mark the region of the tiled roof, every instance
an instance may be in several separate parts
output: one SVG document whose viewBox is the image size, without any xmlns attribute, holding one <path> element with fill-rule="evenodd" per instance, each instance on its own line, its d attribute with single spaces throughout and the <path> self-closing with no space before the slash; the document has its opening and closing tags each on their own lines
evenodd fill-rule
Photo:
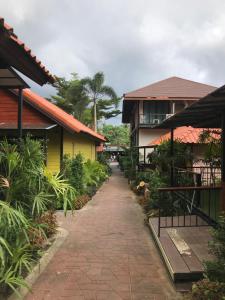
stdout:
<svg viewBox="0 0 225 300">
<path fill-rule="evenodd" d="M 62 126 L 65 127 L 73 132 L 80 133 L 84 133 L 89 135 L 92 137 L 97 139 L 101 141 L 105 141 L 105 137 L 98 133 L 94 131 L 76 119 L 71 115 L 67 113 L 49 101 L 39 95 L 38 95 L 29 89 L 24 89 L 24 97 L 26 101 L 27 102 L 45 115 L 53 120 Z"/>
<path fill-rule="evenodd" d="M 55 78 L 46 68 L 41 62 L 42 61 L 38 60 L 36 56 L 32 53 L 30 48 L 26 46 L 24 42 L 20 40 L 14 32 L 13 28 L 8 24 L 4 21 L 4 18 L 0 17 L 0 27 L 8 33 L 10 39 L 18 46 L 24 51 L 25 55 L 29 56 L 32 61 L 36 64 L 47 77 L 50 83 L 54 83 L 55 82 Z"/>
<path fill-rule="evenodd" d="M 216 87 L 177 77 L 171 77 L 164 80 L 159 81 L 144 87 L 128 93 L 124 94 L 124 100 L 136 100 L 140 99 L 140 100 L 144 99 L 149 100 L 180 100 L 180 99 L 187 100 L 197 100 L 208 94 L 216 89 Z"/>
<path fill-rule="evenodd" d="M 206 129 L 204 128 L 194 128 L 190 126 L 186 127 L 185 125 L 184 127 L 180 127 L 175 129 L 174 132 L 174 140 L 178 140 L 183 143 L 194 144 L 200 143 L 199 142 L 199 135 Z M 170 132 L 169 132 L 152 141 L 149 145 L 156 146 L 165 141 L 169 140 L 171 135 L 170 136 Z"/>
</svg>

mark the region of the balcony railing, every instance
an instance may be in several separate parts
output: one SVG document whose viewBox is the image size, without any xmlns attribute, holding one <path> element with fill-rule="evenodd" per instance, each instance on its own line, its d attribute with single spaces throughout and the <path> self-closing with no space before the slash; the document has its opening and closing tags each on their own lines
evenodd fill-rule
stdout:
<svg viewBox="0 0 225 300">
<path fill-rule="evenodd" d="M 161 123 L 166 119 L 172 115 L 170 114 L 161 114 L 155 113 L 157 114 L 151 113 L 147 113 L 149 114 L 140 114 L 139 119 L 139 124 L 142 125 L 156 125 Z"/>
<path fill-rule="evenodd" d="M 219 209 L 219 203 L 221 187 L 219 186 L 191 186 L 189 187 L 174 187 L 162 188 L 158 189 L 160 194 L 159 201 L 158 231 L 158 236 L 160 236 L 160 232 L 161 228 L 184 227 L 214 226 L 216 226 L 218 217 Z"/>
<path fill-rule="evenodd" d="M 189 167 L 185 169 L 179 168 L 174 168 L 174 186 L 217 186 L 222 183 L 221 182 L 221 168 L 217 167 L 203 166 L 192 166 L 194 167 Z"/>
</svg>

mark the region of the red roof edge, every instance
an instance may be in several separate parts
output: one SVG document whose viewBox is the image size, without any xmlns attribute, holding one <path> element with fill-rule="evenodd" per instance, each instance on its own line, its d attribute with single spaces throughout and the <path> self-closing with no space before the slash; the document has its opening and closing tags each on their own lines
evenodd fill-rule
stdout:
<svg viewBox="0 0 225 300">
<path fill-rule="evenodd" d="M 38 66 L 48 79 L 49 82 L 53 84 L 56 80 L 55 76 L 50 73 L 47 69 L 36 57 L 33 53 L 32 53 L 30 48 L 26 46 L 24 42 L 18 39 L 17 35 L 14 33 L 14 29 L 10 25 L 5 22 L 4 18 L 0 17 L 0 27 L 2 27 L 8 34 L 10 39 L 14 42 L 20 47 L 21 47 L 23 51 L 27 54 L 34 63 Z"/>
<path fill-rule="evenodd" d="M 66 112 L 54 104 L 39 95 L 35 93 L 29 89 L 24 89 L 24 93 L 23 91 L 25 101 L 26 101 L 35 108 L 37 109 L 46 116 L 52 119 L 60 125 L 74 132 L 78 133 L 82 132 L 89 135 L 89 136 L 103 142 L 106 141 L 105 137 L 102 135 L 96 132 L 79 121 L 71 115 Z"/>
</svg>

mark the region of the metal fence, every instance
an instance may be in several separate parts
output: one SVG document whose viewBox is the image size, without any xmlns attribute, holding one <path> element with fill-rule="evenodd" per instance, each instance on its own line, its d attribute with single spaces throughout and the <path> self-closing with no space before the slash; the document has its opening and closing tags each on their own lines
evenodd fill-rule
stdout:
<svg viewBox="0 0 225 300">
<path fill-rule="evenodd" d="M 140 114 L 139 117 L 139 124 L 144 125 L 144 124 L 147 125 L 154 125 L 162 123 L 166 118 L 167 118 L 168 114 L 150 113 L 146 113 L 144 114 Z"/>
<path fill-rule="evenodd" d="M 177 186 L 215 186 L 220 184 L 221 182 L 221 168 L 217 167 L 203 166 L 194 166 L 192 167 L 187 167 L 186 169 L 178 168 L 174 168 L 174 185 Z"/>
<path fill-rule="evenodd" d="M 217 222 L 218 215 L 219 209 L 219 203 L 221 187 L 217 186 L 192 186 L 188 187 L 176 187 L 162 188 L 158 189 L 160 197 L 158 207 L 159 207 L 158 226 L 158 233 L 159 237 L 161 228 L 180 227 L 187 227 L 212 226 L 216 226 Z"/>
</svg>

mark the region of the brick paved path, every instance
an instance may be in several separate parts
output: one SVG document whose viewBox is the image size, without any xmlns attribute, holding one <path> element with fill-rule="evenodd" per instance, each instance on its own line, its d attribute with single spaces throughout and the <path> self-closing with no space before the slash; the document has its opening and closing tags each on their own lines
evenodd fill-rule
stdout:
<svg viewBox="0 0 225 300">
<path fill-rule="evenodd" d="M 156 300 L 177 299 L 173 288 L 169 280 L 148 229 L 144 224 L 144 216 L 140 207 L 136 202 L 133 194 L 128 187 L 127 182 L 115 166 L 109 182 L 105 183 L 93 199 L 74 217 L 70 215 L 65 218 L 60 213 L 59 220 L 62 226 L 70 233 L 45 270 L 40 276 L 33 287 L 33 293 L 27 296 L 25 300 L 44 300 L 48 299 L 57 300 L 74 300 L 78 299 L 87 300 Z"/>
</svg>

